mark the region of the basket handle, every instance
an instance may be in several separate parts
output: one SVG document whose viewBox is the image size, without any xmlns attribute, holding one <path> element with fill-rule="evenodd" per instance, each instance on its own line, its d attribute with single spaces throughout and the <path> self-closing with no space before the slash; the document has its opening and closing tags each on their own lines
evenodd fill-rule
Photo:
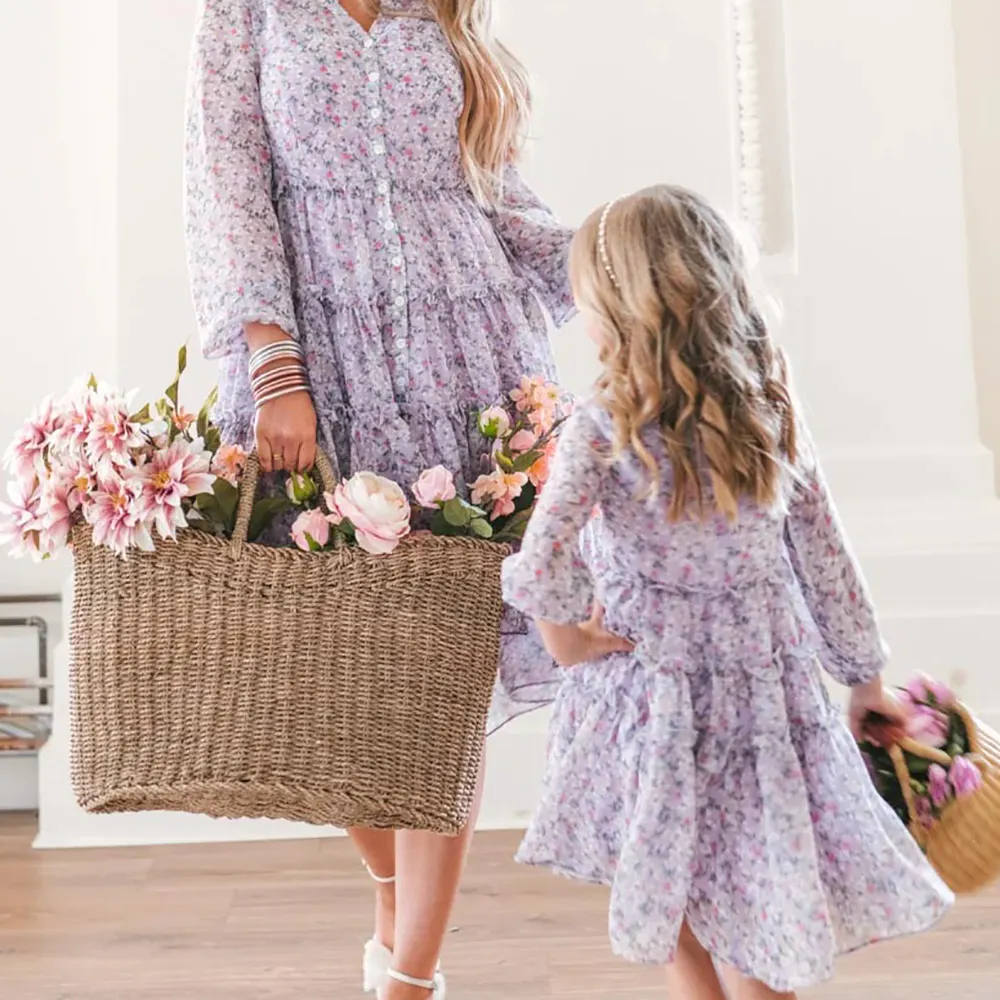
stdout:
<svg viewBox="0 0 1000 1000">
<path fill-rule="evenodd" d="M 239 558 L 248 539 L 250 522 L 259 484 L 261 472 L 258 454 L 255 449 L 247 457 L 242 480 L 240 484 L 236 520 L 230 546 L 232 557 Z M 322 449 L 317 449 L 315 468 L 319 475 L 322 488 L 328 492 L 333 492 L 340 481 L 336 464 Z"/>
</svg>

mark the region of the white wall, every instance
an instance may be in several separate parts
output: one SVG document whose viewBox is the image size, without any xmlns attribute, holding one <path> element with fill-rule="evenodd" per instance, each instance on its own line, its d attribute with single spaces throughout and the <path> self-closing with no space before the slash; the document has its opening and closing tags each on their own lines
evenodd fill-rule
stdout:
<svg viewBox="0 0 1000 1000">
<path fill-rule="evenodd" d="M 780 251 L 764 265 L 787 310 L 783 330 L 835 490 L 873 585 L 895 653 L 894 676 L 923 668 L 945 676 L 962 667 L 971 700 L 986 711 L 1000 710 L 993 650 L 1000 639 L 1000 516 L 991 488 L 991 457 L 979 442 L 970 332 L 950 0 L 843 0 L 833 3 L 749 0 L 758 45 L 739 47 L 730 0 L 641 0 L 616 19 L 602 0 L 500 0 L 502 32 L 537 78 L 537 110 L 527 175 L 571 222 L 608 197 L 654 181 L 672 180 L 698 187 L 730 209 L 760 195 L 764 220 L 778 223 Z M 179 160 L 185 68 L 196 0 L 161 0 L 79 5 L 49 1 L 17 8 L 24 35 L 38 38 L 51 16 L 66 27 L 58 48 L 40 40 L 16 53 L 18 91 L 22 74 L 55 73 L 23 119 L 45 125 L 25 164 L 4 162 L 22 194 L 15 221 L 24 238 L 6 267 L 19 291 L 15 317 L 36 335 L 15 347 L 23 361 L 0 395 L 0 431 L 12 424 L 35 398 L 91 363 L 106 362 L 108 375 L 152 393 L 166 382 L 177 345 L 193 335 L 181 242 Z M 45 756 L 43 840 L 61 843 L 234 835 L 227 829 L 174 818 L 95 820 L 75 811 L 65 779 L 65 743 L 60 739 Z M 539 768 L 544 716 L 539 713 L 507 730 L 493 745 L 485 820 L 492 826 L 518 821 L 530 806 Z M 566 384 L 580 389 L 593 369 L 577 328 L 557 338 Z M 757 93 L 763 155 L 755 161 L 746 144 L 748 93 Z M 86 61 L 101 71 L 80 84 L 80 35 L 89 31 Z M 191 396 L 208 389 L 212 373 L 203 365 L 191 374 Z M 23 570 L 2 580 L 24 587 L 35 578 Z M 754 64 L 765 70 L 759 92 L 752 87 Z M 750 161 L 764 163 L 764 178 L 757 184 Z M 51 254 L 51 232 L 62 233 L 57 254 Z M 51 108 L 68 101 L 62 118 Z"/>
<path fill-rule="evenodd" d="M 996 279 L 1000 268 L 1000 92 L 1000 5 L 994 0 L 953 0 L 960 131 L 963 154 L 973 338 L 975 348 L 980 404 L 980 426 L 985 443 L 996 453 L 1000 453 L 1000 282 Z M 1000 464 L 997 482 L 1000 486 Z"/>
</svg>

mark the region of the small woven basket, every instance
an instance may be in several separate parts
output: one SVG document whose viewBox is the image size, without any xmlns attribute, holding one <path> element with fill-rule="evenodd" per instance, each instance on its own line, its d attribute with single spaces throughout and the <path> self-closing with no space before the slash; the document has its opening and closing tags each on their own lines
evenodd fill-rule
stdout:
<svg viewBox="0 0 1000 1000">
<path fill-rule="evenodd" d="M 970 756 L 983 775 L 982 787 L 970 796 L 952 801 L 929 829 L 920 822 L 904 751 L 948 769 L 952 760 L 945 752 L 908 739 L 891 749 L 890 753 L 910 817 L 910 831 L 924 850 L 930 863 L 949 887 L 957 894 L 971 894 L 989 886 L 1000 877 L 1000 736 L 976 720 L 963 705 L 956 707 L 967 729 Z"/>
<path fill-rule="evenodd" d="M 458 833 L 469 817 L 482 758 L 486 718 L 497 668 L 501 611 L 500 565 L 508 550 L 499 544 L 463 538 L 408 538 L 392 555 L 375 557 L 349 546 L 318 554 L 245 542 L 259 474 L 256 460 L 250 459 L 243 484 L 234 538 L 230 542 L 192 529 L 126 561 L 93 543 L 84 525 L 74 531 L 74 603 L 72 621 L 72 777 L 78 801 L 90 813 L 173 810 L 223 817 L 266 817 L 318 824 Z M 331 489 L 337 476 L 325 457 L 317 464 L 325 485 Z"/>
</svg>

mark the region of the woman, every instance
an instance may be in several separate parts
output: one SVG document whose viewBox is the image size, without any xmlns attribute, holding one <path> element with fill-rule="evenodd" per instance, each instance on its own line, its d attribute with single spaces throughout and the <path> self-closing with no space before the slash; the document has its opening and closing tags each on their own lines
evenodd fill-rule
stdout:
<svg viewBox="0 0 1000 1000">
<path fill-rule="evenodd" d="M 196 37 L 187 133 L 187 230 L 193 291 L 206 356 L 221 360 L 219 419 L 227 439 L 256 445 L 265 471 L 302 470 L 312 466 L 318 444 L 338 459 L 342 473 L 368 469 L 405 484 L 436 463 L 460 472 L 465 483 L 478 474 L 484 449 L 473 414 L 515 386 L 523 375 L 554 376 L 542 305 L 557 324 L 572 314 L 566 264 L 571 231 L 559 224 L 520 179 L 513 164 L 527 119 L 528 93 L 521 67 L 490 35 L 491 0 L 398 0 L 381 12 L 368 0 L 204 0 Z M 365 951 L 365 987 L 386 1000 L 445 996 L 438 960 L 475 817 L 458 839 L 417 832 L 349 831 L 377 885 L 376 934 Z M 502 662 L 491 725 L 551 698 L 556 674 L 533 631 L 511 611 L 505 618 Z"/>
</svg>

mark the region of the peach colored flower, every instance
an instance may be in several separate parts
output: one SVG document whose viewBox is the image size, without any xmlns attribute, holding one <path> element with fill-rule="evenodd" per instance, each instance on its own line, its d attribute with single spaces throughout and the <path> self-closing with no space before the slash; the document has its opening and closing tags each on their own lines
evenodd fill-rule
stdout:
<svg viewBox="0 0 1000 1000">
<path fill-rule="evenodd" d="M 546 443 L 540 456 L 528 470 L 528 478 L 537 491 L 547 482 L 551 471 L 551 463 L 555 454 L 556 443 L 555 439 L 550 439 Z"/>
<path fill-rule="evenodd" d="M 328 518 L 320 509 L 310 509 L 300 513 L 293 524 L 291 531 L 292 538 L 297 547 L 305 551 L 311 551 L 325 548 L 330 540 L 331 526 Z"/>
<path fill-rule="evenodd" d="M 171 418 L 173 425 L 178 431 L 185 432 L 197 421 L 197 415 L 179 407 L 172 415 Z"/>
<path fill-rule="evenodd" d="M 417 503 L 421 506 L 428 509 L 434 509 L 456 497 L 457 493 L 453 475 L 447 468 L 439 465 L 422 473 L 412 488 L 413 495 Z"/>
<path fill-rule="evenodd" d="M 213 474 L 235 486 L 237 485 L 243 474 L 246 465 L 247 455 L 246 451 L 238 444 L 227 444 L 220 447 L 213 458 L 211 469 Z"/>
<path fill-rule="evenodd" d="M 404 493 L 398 484 L 369 472 L 360 472 L 338 486 L 332 496 L 333 504 L 330 509 L 353 526 L 359 547 L 372 554 L 379 555 L 390 554 L 410 531 L 410 506 Z"/>
<path fill-rule="evenodd" d="M 474 504 L 490 506 L 490 520 L 514 513 L 515 509 L 514 501 L 519 497 L 528 481 L 527 474 L 519 472 L 508 473 L 498 469 L 487 475 L 481 476 L 472 484 L 471 495 Z"/>
<path fill-rule="evenodd" d="M 519 412 L 527 412 L 538 405 L 540 394 L 547 382 L 540 376 L 530 377 L 526 376 L 521 379 L 520 385 L 510 392 L 510 397 Z"/>
</svg>

